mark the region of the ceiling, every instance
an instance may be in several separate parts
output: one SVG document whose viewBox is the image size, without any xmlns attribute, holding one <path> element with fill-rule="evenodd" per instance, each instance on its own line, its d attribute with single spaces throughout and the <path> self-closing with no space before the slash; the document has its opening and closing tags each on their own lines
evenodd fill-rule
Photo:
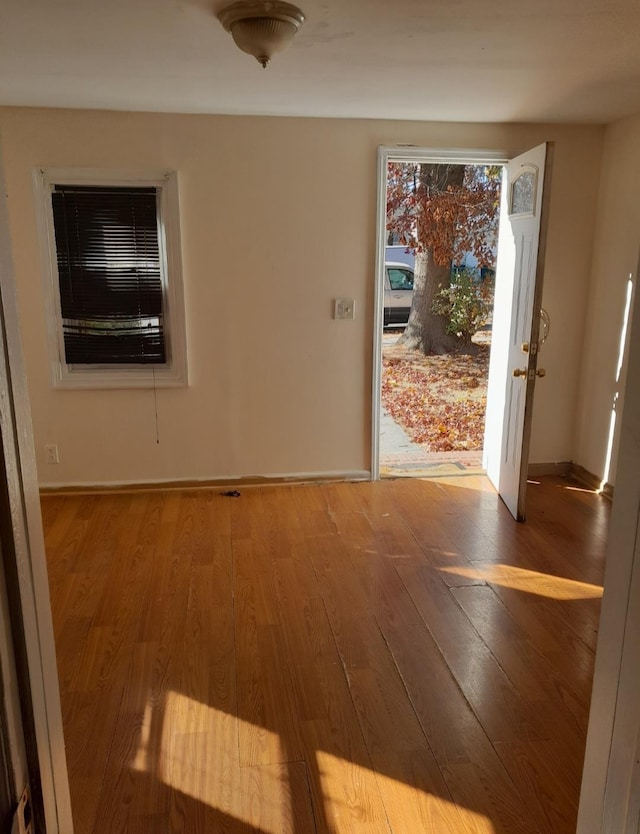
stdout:
<svg viewBox="0 0 640 834">
<path fill-rule="evenodd" d="M 640 111 L 640 2 L 636 0 L 427 0 L 298 0 L 308 18 L 290 48 L 274 58 L 267 70 L 236 48 L 213 14 L 223 3 L 207 0 L 0 0 L 0 104 L 13 105 L 200 113 L 256 114 L 496 122 L 567 122 L 606 123 Z"/>
</svg>

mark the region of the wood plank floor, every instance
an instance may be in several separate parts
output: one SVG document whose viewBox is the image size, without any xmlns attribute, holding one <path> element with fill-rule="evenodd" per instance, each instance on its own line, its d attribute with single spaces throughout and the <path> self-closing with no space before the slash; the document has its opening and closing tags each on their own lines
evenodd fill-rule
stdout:
<svg viewBox="0 0 640 834">
<path fill-rule="evenodd" d="M 469 476 L 446 481 L 395 480 L 375 483 L 248 488 L 236 499 L 211 490 L 44 497 L 42 502 L 67 751 L 76 834 L 250 834 L 445 834 L 571 834 L 575 829 L 598 622 L 609 506 L 606 500 L 559 478 L 529 485 L 527 524 L 516 525 L 483 478 Z"/>
</svg>

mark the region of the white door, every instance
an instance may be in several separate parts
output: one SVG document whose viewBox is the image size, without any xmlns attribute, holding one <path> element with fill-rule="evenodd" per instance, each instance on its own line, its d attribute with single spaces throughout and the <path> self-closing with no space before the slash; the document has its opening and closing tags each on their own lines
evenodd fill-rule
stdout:
<svg viewBox="0 0 640 834">
<path fill-rule="evenodd" d="M 543 144 L 511 160 L 506 166 L 502 197 L 491 357 L 489 374 L 484 464 L 490 479 L 512 514 L 519 521 L 524 520 L 526 487 L 534 387 L 537 377 L 544 374 L 537 366 L 538 356 L 539 313 L 541 306 L 546 212 L 550 166 L 550 154 L 547 145 Z"/>
</svg>

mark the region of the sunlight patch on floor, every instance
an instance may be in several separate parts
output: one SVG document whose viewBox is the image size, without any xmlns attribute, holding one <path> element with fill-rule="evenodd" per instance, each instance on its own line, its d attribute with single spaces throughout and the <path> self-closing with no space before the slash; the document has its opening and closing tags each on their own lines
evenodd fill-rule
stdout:
<svg viewBox="0 0 640 834">
<path fill-rule="evenodd" d="M 485 474 L 462 474 L 457 476 L 444 476 L 430 479 L 434 483 L 475 491 L 496 494 L 495 489 L 488 478 Z"/>
<path fill-rule="evenodd" d="M 503 564 L 485 564 L 474 568 L 456 567 L 442 567 L 442 571 L 471 579 L 483 580 L 488 583 L 557 600 L 568 600 L 602 598 L 603 588 L 599 586 Z"/>
<path fill-rule="evenodd" d="M 269 750 L 275 751 L 279 735 L 174 691 L 170 691 L 161 705 L 147 704 L 140 729 L 139 745 L 131 765 L 134 771 L 147 774 L 173 789 L 263 834 L 302 834 L 293 816 L 289 768 L 301 763 L 286 764 L 240 765 L 238 741 L 242 734 L 268 734 Z M 495 828 L 484 815 L 464 809 L 424 788 L 437 768 L 429 750 L 413 751 L 405 782 L 318 749 L 315 758 L 322 802 L 322 813 L 328 830 L 360 832 L 364 834 L 387 834 L 390 821 L 396 831 L 437 831 L 443 834 L 456 834 L 468 830 L 478 834 L 495 834 Z M 403 776 L 402 757 L 390 753 L 383 763 L 384 769 L 398 767 Z"/>
<path fill-rule="evenodd" d="M 495 834 L 495 828 L 485 816 L 457 806 L 449 801 L 419 788 L 322 751 L 317 751 L 316 759 L 324 800 L 324 809 L 327 823 L 331 830 L 339 831 L 346 830 L 372 834 L 389 831 L 387 818 L 394 830 L 406 832 L 433 831 L 442 834 L 459 834 L 463 831 L 472 831 L 476 834 Z M 379 796 L 383 803 L 374 801 Z M 351 825 L 344 825 L 348 819 Z"/>
<path fill-rule="evenodd" d="M 255 766 L 240 766 L 238 751 L 239 733 L 267 735 L 271 750 L 279 744 L 278 735 L 177 692 L 169 691 L 162 710 L 155 710 L 149 703 L 146 707 L 138 750 L 132 765 L 134 769 L 154 776 L 168 786 L 266 834 L 297 834 L 293 823 L 287 764 L 270 764 Z"/>
</svg>

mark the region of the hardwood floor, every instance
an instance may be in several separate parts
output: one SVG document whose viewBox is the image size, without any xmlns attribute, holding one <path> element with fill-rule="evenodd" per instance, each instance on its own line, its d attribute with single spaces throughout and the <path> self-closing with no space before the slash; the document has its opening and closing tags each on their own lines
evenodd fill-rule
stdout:
<svg viewBox="0 0 640 834">
<path fill-rule="evenodd" d="M 609 502 L 560 478 L 529 485 L 527 524 L 517 525 L 482 478 L 464 477 L 447 481 L 394 480 L 375 483 L 248 488 L 236 499 L 211 490 L 44 497 L 42 502 L 69 769 L 76 834 L 164 834 L 183 831 L 207 834 L 421 834 L 570 834 L 575 828 L 602 584 Z"/>
</svg>

